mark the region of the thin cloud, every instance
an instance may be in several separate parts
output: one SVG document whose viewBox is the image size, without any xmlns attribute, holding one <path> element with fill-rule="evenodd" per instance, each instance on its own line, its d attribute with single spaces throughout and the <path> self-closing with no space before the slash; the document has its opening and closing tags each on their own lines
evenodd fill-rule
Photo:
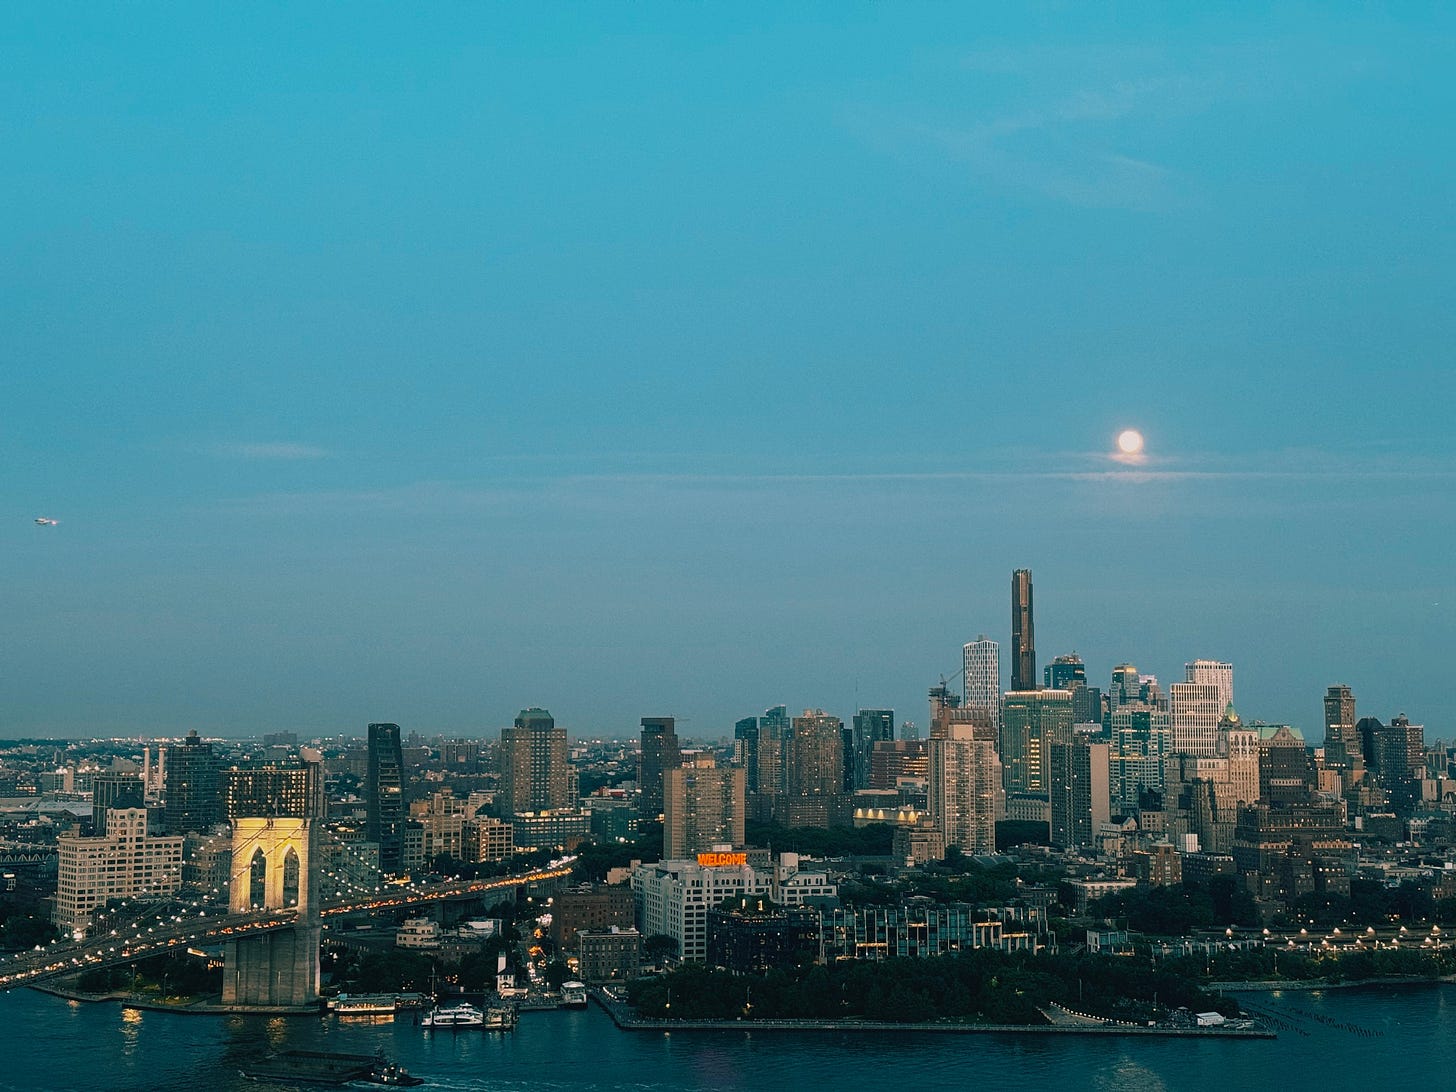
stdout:
<svg viewBox="0 0 1456 1092">
<path fill-rule="evenodd" d="M 332 453 L 323 447 L 305 443 L 285 441 L 281 442 L 255 442 L 224 445 L 217 449 L 220 454 L 231 457 L 256 460 L 309 460 L 329 458 Z"/>
<path fill-rule="evenodd" d="M 1456 480 L 1456 461 L 1439 458 L 1355 458 L 1327 452 L 1292 450 L 1236 457 L 1190 455 L 1176 461 L 1145 455 L 1139 464 L 1123 464 L 1114 452 L 1067 452 L 1006 459 L 1000 467 L 916 469 L 692 471 L 617 470 L 515 475 L 488 483 L 476 480 L 427 480 L 380 488 L 261 494 L 222 501 L 222 507 L 238 514 L 293 517 L 328 514 L 384 514 L 422 518 L 514 508 L 522 502 L 611 506 L 614 497 L 641 490 L 761 490 L 892 485 L 975 483 L 988 485 L 1035 482 L 1101 486 L 1120 490 L 1156 484 L 1264 482 L 1274 483 L 1439 482 Z"/>
<path fill-rule="evenodd" d="M 959 118 L 940 104 L 919 117 L 907 117 L 904 112 L 860 108 L 851 121 L 877 144 L 911 142 L 934 147 L 984 181 L 1080 207 L 1115 207 L 1145 210 L 1196 199 L 1195 180 L 1137 148 L 1158 133 L 1144 123 L 1196 118 L 1223 104 L 1267 96 L 1296 76 L 1282 71 L 1301 61 L 1285 44 L 1271 42 L 1203 48 L 1191 56 L 1172 56 L 1162 45 L 1102 46 L 1044 44 L 1014 47 L 994 46 L 965 54 L 960 66 L 969 79 Z"/>
</svg>

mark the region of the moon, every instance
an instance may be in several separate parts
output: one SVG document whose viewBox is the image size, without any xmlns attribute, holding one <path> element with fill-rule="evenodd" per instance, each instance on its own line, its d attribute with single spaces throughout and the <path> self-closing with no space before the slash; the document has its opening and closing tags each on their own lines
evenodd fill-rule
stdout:
<svg viewBox="0 0 1456 1092">
<path fill-rule="evenodd" d="M 1134 429 L 1126 429 L 1119 433 L 1116 439 L 1116 443 L 1120 453 L 1127 456 L 1134 456 L 1140 454 L 1144 447 L 1144 438 L 1140 432 Z"/>
</svg>

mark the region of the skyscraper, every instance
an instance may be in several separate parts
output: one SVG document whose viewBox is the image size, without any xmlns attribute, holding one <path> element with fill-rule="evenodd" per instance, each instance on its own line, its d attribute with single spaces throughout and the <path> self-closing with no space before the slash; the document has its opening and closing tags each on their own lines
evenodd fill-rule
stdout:
<svg viewBox="0 0 1456 1092">
<path fill-rule="evenodd" d="M 1075 652 L 1055 657 L 1052 662 L 1045 666 L 1043 673 L 1043 681 L 1046 688 L 1072 690 L 1079 685 L 1086 685 L 1087 679 L 1085 665 L 1080 657 Z"/>
<path fill-rule="evenodd" d="M 1004 784 L 1008 793 L 1046 794 L 1049 789 L 1049 748 L 1054 742 L 1070 740 L 1072 733 L 1072 694 L 1065 690 L 1008 691 L 1003 700 L 1003 722 L 999 737 L 999 755 L 1003 768 Z"/>
<path fill-rule="evenodd" d="M 1012 668 L 1011 691 L 1026 691 L 1037 689 L 1035 644 L 1034 639 L 1032 581 L 1030 569 L 1018 569 L 1013 572 L 1011 582 L 1012 632 Z"/>
<path fill-rule="evenodd" d="M 220 761 L 211 744 L 201 740 L 195 730 L 189 732 L 182 746 L 168 748 L 165 783 L 165 824 L 169 834 L 180 834 L 190 831 L 205 831 L 222 821 L 218 778 Z"/>
<path fill-rule="evenodd" d="M 1213 682 L 1190 681 L 1170 684 L 1169 693 L 1171 737 L 1172 752 L 1200 757 L 1215 757 L 1218 753 L 1218 730 L 1220 719 L 1230 703 L 1223 700 L 1220 686 Z"/>
<path fill-rule="evenodd" d="M 710 755 L 698 755 L 678 766 L 664 770 L 664 859 L 670 860 L 686 858 L 722 844 L 742 846 L 745 838 L 745 770 L 740 767 L 717 767 Z"/>
<path fill-rule="evenodd" d="M 370 723 L 367 730 L 367 763 L 365 789 L 366 807 L 366 837 L 379 845 L 380 870 L 387 875 L 398 875 L 403 869 L 405 812 L 403 796 L 403 765 L 399 725 L 391 723 Z"/>
<path fill-rule="evenodd" d="M 665 771 L 676 768 L 681 761 L 678 740 L 675 733 L 675 717 L 642 717 L 641 722 L 641 746 L 638 781 L 641 793 L 640 816 L 649 821 L 657 818 L 663 812 L 663 779 Z"/>
<path fill-rule="evenodd" d="M 1293 726 L 1258 723 L 1254 726 L 1258 733 L 1259 761 L 1259 803 L 1277 805 L 1307 803 L 1318 786 L 1318 777 L 1311 752 L 1306 745 L 1301 730 Z"/>
<path fill-rule="evenodd" d="M 875 709 L 861 709 L 853 716 L 853 789 L 867 788 L 870 784 L 871 764 L 870 757 L 875 743 L 895 740 L 895 720 L 893 710 Z"/>
<path fill-rule="evenodd" d="M 999 644 L 982 633 L 975 641 L 963 645 L 964 690 L 965 694 L 961 707 L 982 713 L 990 725 L 999 729 L 1001 721 L 1001 693 L 999 669 Z"/>
<path fill-rule="evenodd" d="M 1108 694 L 1109 711 L 1114 711 L 1120 706 L 1127 703 L 1133 703 L 1139 701 L 1140 676 L 1135 664 L 1123 663 L 1114 667 Z"/>
<path fill-rule="evenodd" d="M 1197 659 L 1185 665 L 1185 681 L 1189 683 L 1214 685 L 1218 691 L 1217 699 L 1219 704 L 1218 714 L 1221 716 L 1224 710 L 1234 704 L 1233 667 L 1232 663 L 1202 659 Z"/>
<path fill-rule="evenodd" d="M 1125 815 L 1138 811 L 1140 795 L 1147 791 L 1163 793 L 1165 785 L 1164 760 L 1170 752 L 1171 734 L 1168 712 L 1146 703 L 1132 702 L 1121 705 L 1111 713 L 1112 742 L 1109 758 L 1113 812 Z"/>
<path fill-rule="evenodd" d="M 953 721 L 947 725 L 946 734 L 929 741 L 929 811 L 947 846 L 956 845 L 966 854 L 990 853 L 995 851 L 995 824 L 1004 811 L 1001 765 L 996 752 L 996 733 L 993 727 Z"/>
<path fill-rule="evenodd" d="M 567 808 L 572 805 L 566 729 L 555 726 L 554 718 L 545 709 L 533 707 L 521 711 L 512 726 L 502 730 L 499 758 L 501 778 L 496 810 L 504 817 L 519 813 Z"/>
<path fill-rule="evenodd" d="M 791 728 L 786 706 L 781 705 L 767 709 L 757 720 L 757 726 L 752 748 L 755 767 L 747 780 L 754 785 L 754 792 L 767 798 L 785 793 L 785 738 Z"/>
<path fill-rule="evenodd" d="M 1109 821 L 1111 812 L 1109 744 L 1090 740 L 1083 735 L 1053 743 L 1049 750 L 1050 782 L 1050 842 L 1055 847 L 1064 849 L 1076 846 L 1093 846 L 1101 825 Z"/>
<path fill-rule="evenodd" d="M 792 797 L 841 795 L 843 783 L 843 727 L 840 718 L 817 710 L 805 710 L 803 715 L 793 718 L 785 749 L 785 785 L 787 794 Z"/>
<path fill-rule="evenodd" d="M 735 761 L 746 769 L 747 793 L 758 793 L 758 742 L 759 734 L 758 717 L 748 717 L 738 720 L 735 724 L 734 737 Z"/>
<path fill-rule="evenodd" d="M 1341 745 L 1347 754 L 1357 755 L 1361 753 L 1361 741 L 1356 730 L 1356 699 L 1350 687 L 1342 684 L 1328 686 L 1324 699 L 1324 716 L 1325 732 L 1324 745 L 1328 752 L 1332 745 Z"/>
<path fill-rule="evenodd" d="M 1387 790 L 1392 808 L 1399 814 L 1406 814 L 1413 808 L 1420 795 L 1417 779 L 1424 765 L 1424 730 L 1422 725 L 1410 723 L 1406 715 L 1402 713 L 1393 718 L 1391 722 L 1374 733 L 1374 768 L 1381 785 Z"/>
</svg>

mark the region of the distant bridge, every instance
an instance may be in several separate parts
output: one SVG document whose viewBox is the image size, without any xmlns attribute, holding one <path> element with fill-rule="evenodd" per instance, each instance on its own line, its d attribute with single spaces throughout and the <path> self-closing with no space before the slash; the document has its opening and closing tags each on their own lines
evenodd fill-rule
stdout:
<svg viewBox="0 0 1456 1092">
<path fill-rule="evenodd" d="M 167 952 L 236 941 L 298 927 L 301 921 L 297 909 L 262 909 L 244 913 L 223 913 L 213 910 L 182 911 L 148 925 L 140 924 L 80 942 L 57 941 L 37 951 L 25 952 L 0 959 L 0 991 L 36 984 L 91 969 L 127 964 Z M 431 884 L 390 887 L 340 900 L 322 900 L 318 913 L 325 918 L 353 913 L 393 910 L 470 897 L 570 875 L 570 868 L 560 867 L 486 880 L 457 880 Z"/>
</svg>

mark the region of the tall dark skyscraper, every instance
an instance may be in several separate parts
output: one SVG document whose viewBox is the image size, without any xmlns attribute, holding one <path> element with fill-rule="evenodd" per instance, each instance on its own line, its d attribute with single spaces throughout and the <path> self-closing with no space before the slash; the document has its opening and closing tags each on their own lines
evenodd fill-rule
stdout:
<svg viewBox="0 0 1456 1092">
<path fill-rule="evenodd" d="M 211 744 L 201 740 L 195 731 L 190 731 L 181 747 L 169 747 L 166 760 L 165 791 L 165 824 L 169 834 L 180 834 L 190 831 L 205 831 L 222 821 L 219 782 L 220 761 Z"/>
<path fill-rule="evenodd" d="M 386 874 L 399 874 L 403 864 L 405 813 L 402 783 L 403 765 L 399 725 L 390 723 L 373 723 L 368 726 L 367 746 L 366 801 L 366 837 L 379 845 L 380 870 Z"/>
<path fill-rule="evenodd" d="M 1051 663 L 1045 666 L 1043 673 L 1044 686 L 1049 689 L 1058 689 L 1073 690 L 1079 685 L 1085 686 L 1087 681 L 1085 665 L 1076 652 L 1055 657 Z"/>
<path fill-rule="evenodd" d="M 759 729 L 757 717 L 746 717 L 735 722 L 735 760 L 746 768 L 747 792 L 753 794 L 758 792 L 758 749 Z"/>
<path fill-rule="evenodd" d="M 679 767 L 681 760 L 679 745 L 675 730 L 675 717 L 642 717 L 641 722 L 641 751 L 639 765 L 639 784 L 641 792 L 641 815 L 644 820 L 653 821 L 664 811 L 664 772 Z"/>
<path fill-rule="evenodd" d="M 1350 753 L 1359 754 L 1361 741 L 1356 730 L 1356 699 L 1350 687 L 1342 684 L 1328 686 L 1324 699 L 1325 746 L 1327 750 L 1333 745 L 1341 745 Z"/>
<path fill-rule="evenodd" d="M 893 741 L 895 737 L 895 719 L 893 710 L 879 709 L 860 709 L 853 717 L 852 747 L 853 777 L 852 789 L 867 788 L 870 784 L 871 756 L 875 743 L 885 741 Z"/>
<path fill-rule="evenodd" d="M 1011 584 L 1012 632 L 1011 691 L 1027 691 L 1037 689 L 1036 662 L 1033 621 L 1033 600 L 1031 571 L 1025 568 L 1013 571 Z"/>
</svg>

